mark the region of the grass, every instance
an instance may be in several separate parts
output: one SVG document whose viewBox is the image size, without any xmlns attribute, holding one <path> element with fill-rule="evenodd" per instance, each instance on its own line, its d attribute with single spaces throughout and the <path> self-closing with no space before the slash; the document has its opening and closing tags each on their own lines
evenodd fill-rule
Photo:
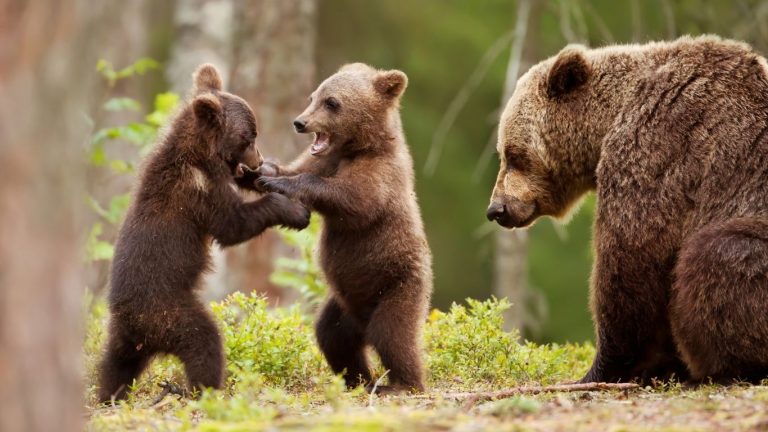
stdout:
<svg viewBox="0 0 768 432">
<path fill-rule="evenodd" d="M 426 324 L 425 347 L 430 389 L 425 395 L 372 397 L 360 389 L 346 392 L 341 379 L 331 374 L 313 340 L 311 318 L 298 307 L 287 309 L 268 309 L 264 298 L 236 293 L 223 302 L 211 305 L 225 338 L 228 375 L 225 390 L 205 392 L 197 401 L 169 396 L 152 406 L 162 380 L 184 384 L 183 367 L 173 358 L 159 358 L 135 384 L 129 402 L 112 407 L 95 406 L 95 385 L 87 387 L 88 430 L 193 430 L 214 431 L 293 430 L 335 431 L 340 430 L 382 431 L 424 430 L 586 430 L 640 431 L 645 430 L 768 430 L 768 386 L 702 386 L 691 390 L 675 383 L 628 392 L 577 392 L 521 396 L 474 404 L 445 397 L 449 392 L 495 390 L 524 385 L 544 385 L 576 380 L 585 372 L 595 351 L 590 344 L 540 345 L 519 342 L 517 334 L 503 331 L 501 313 L 509 305 L 503 300 L 473 301 L 454 306 L 447 312 L 432 311 Z M 85 350 L 88 383 L 94 383 L 95 367 L 104 338 L 106 316 L 104 302 L 91 299 Z M 384 372 L 377 366 L 378 376 Z"/>
</svg>

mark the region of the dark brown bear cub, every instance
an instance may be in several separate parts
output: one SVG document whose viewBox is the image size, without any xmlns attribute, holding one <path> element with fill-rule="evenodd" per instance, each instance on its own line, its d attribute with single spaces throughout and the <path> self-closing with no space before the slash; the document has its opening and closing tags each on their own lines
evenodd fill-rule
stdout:
<svg viewBox="0 0 768 432">
<path fill-rule="evenodd" d="M 334 373 L 343 373 L 348 387 L 373 383 L 365 348 L 369 345 L 374 347 L 388 373 L 390 386 L 380 389 L 385 392 L 424 391 L 424 373 L 421 356 L 422 325 L 428 309 L 432 288 L 431 254 L 426 239 L 414 190 L 413 164 L 402 130 L 399 112 L 399 101 L 407 83 L 406 75 L 399 71 L 380 71 L 363 64 L 351 64 L 343 67 L 319 86 L 311 96 L 309 107 L 293 122 L 298 132 L 315 134 L 315 141 L 305 154 L 287 168 L 266 164 L 258 171 L 264 175 L 256 181 L 260 187 L 296 198 L 323 215 L 324 224 L 320 244 L 320 262 L 332 291 L 316 323 L 317 341 Z"/>
<path fill-rule="evenodd" d="M 139 375 L 156 353 L 176 354 L 183 363 L 192 390 L 207 387 L 219 388 L 222 384 L 224 359 L 221 338 L 215 324 L 194 291 L 201 283 L 201 275 L 209 266 L 209 250 L 212 239 L 224 247 L 251 239 L 272 225 L 281 225 L 301 229 L 308 225 L 309 213 L 306 208 L 282 195 L 271 193 L 254 202 L 244 203 L 233 187 L 233 179 L 249 168 L 256 169 L 262 160 L 255 145 L 256 127 L 254 115 L 247 103 L 237 96 L 224 92 L 218 72 L 211 65 L 203 65 L 196 74 L 192 100 L 175 119 L 168 134 L 148 161 L 136 191 L 133 204 L 120 231 L 113 262 L 109 300 L 111 318 L 106 352 L 100 367 L 99 400 L 124 399 L 128 387 Z"/>
</svg>

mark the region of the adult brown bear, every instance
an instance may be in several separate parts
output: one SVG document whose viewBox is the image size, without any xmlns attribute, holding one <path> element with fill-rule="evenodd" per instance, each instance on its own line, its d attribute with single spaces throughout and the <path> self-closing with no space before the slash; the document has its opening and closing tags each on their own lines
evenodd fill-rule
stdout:
<svg viewBox="0 0 768 432">
<path fill-rule="evenodd" d="M 692 380 L 757 380 L 768 376 L 768 67 L 765 59 L 744 44 L 708 36 L 635 46 L 614 46 L 591 50 L 571 45 L 554 57 L 535 66 L 522 77 L 501 118 L 498 147 L 501 165 L 487 217 L 508 228 L 527 226 L 541 215 L 561 216 L 587 191 L 596 190 L 598 201 L 594 232 L 595 261 L 592 278 L 591 305 L 596 328 L 598 349 L 593 365 L 582 381 L 621 381 L 690 374 Z"/>
</svg>

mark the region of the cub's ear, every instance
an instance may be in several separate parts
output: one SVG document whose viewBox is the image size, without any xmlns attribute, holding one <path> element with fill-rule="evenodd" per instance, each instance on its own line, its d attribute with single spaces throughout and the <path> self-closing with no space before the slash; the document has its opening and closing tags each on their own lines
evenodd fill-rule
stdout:
<svg viewBox="0 0 768 432">
<path fill-rule="evenodd" d="M 197 70 L 194 75 L 194 80 L 195 86 L 194 93 L 199 94 L 204 92 L 217 91 L 221 91 L 223 88 L 222 79 L 217 69 L 212 64 L 202 64 Z"/>
<path fill-rule="evenodd" d="M 591 73 L 591 68 L 585 54 L 585 47 L 578 45 L 571 45 L 562 50 L 558 55 L 547 75 L 546 82 L 546 92 L 548 97 L 555 98 L 571 92 L 579 88 L 587 82 Z"/>
<path fill-rule="evenodd" d="M 206 126 L 221 126 L 223 123 L 223 109 L 221 104 L 217 97 L 209 93 L 195 97 L 192 103 L 193 112 L 199 124 Z"/>
<path fill-rule="evenodd" d="M 404 91 L 407 86 L 408 78 L 404 72 L 397 70 L 390 70 L 388 71 L 378 72 L 374 79 L 374 88 L 383 95 L 389 98 L 398 98 Z"/>
</svg>

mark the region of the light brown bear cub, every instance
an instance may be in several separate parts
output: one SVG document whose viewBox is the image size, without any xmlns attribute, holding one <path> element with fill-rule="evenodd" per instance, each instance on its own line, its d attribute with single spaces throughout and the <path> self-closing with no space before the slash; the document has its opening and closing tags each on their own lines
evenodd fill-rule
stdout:
<svg viewBox="0 0 768 432">
<path fill-rule="evenodd" d="M 315 140 L 308 150 L 287 168 L 266 164 L 258 171 L 263 175 L 257 180 L 258 187 L 295 198 L 323 215 L 324 224 L 319 247 L 320 262 L 332 291 L 316 323 L 317 341 L 334 373 L 343 373 L 348 387 L 373 383 L 365 349 L 367 345 L 373 345 L 387 370 L 390 385 L 381 391 L 424 391 L 424 370 L 421 357 L 422 327 L 429 305 L 432 288 L 431 257 L 414 191 L 413 162 L 404 138 L 399 112 L 399 100 L 407 84 L 407 75 L 397 70 L 381 71 L 363 64 L 351 64 L 343 67 L 320 85 L 310 98 L 310 106 L 293 122 L 298 132 L 315 134 Z"/>
<path fill-rule="evenodd" d="M 593 272 L 591 304 L 597 333 L 598 353 L 583 381 L 623 381 L 671 376 L 728 381 L 735 379 L 759 380 L 768 376 L 768 136 L 768 66 L 765 59 L 744 44 L 712 37 L 687 38 L 638 46 L 616 46 L 591 50 L 578 46 L 567 47 L 560 54 L 533 67 L 521 79 L 502 116 L 498 144 L 501 166 L 487 217 L 508 228 L 527 226 L 540 215 L 560 216 L 588 190 L 596 190 L 598 202 L 594 233 L 595 260 Z"/>
</svg>

